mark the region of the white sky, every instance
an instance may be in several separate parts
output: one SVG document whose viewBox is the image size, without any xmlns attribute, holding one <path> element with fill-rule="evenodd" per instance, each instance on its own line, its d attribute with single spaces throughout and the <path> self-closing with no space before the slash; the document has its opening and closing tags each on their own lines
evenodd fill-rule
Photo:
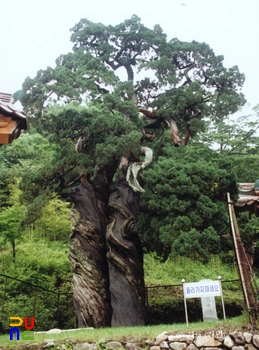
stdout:
<svg viewBox="0 0 259 350">
<path fill-rule="evenodd" d="M 225 56 L 224 64 L 226 68 L 237 64 L 241 73 L 245 73 L 246 79 L 243 91 L 249 104 L 253 107 L 259 103 L 259 65 L 258 61 L 259 53 L 259 0 L 132 0 L 126 1 L 108 0 L 9 0 L 1 1 L 0 8 L 1 15 L 0 20 L 1 45 L 0 64 L 0 92 L 13 93 L 21 88 L 23 82 L 27 76 L 33 78 L 38 70 L 44 69 L 48 66 L 55 67 L 55 60 L 59 55 L 72 51 L 72 43 L 70 43 L 70 29 L 83 18 L 106 24 L 118 24 L 135 14 L 141 18 L 143 24 L 150 28 L 159 23 L 169 39 L 176 37 L 180 40 L 206 42 L 216 54 Z"/>
</svg>

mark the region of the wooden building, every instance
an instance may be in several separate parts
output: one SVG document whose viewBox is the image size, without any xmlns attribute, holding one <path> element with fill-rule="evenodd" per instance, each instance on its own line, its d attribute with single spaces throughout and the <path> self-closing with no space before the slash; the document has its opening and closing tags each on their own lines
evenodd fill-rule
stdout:
<svg viewBox="0 0 259 350">
<path fill-rule="evenodd" d="M 11 94 L 4 93 L 0 93 L 0 145 L 11 143 L 15 139 L 19 137 L 22 130 L 28 130 L 28 120 L 26 115 L 23 111 L 19 109 L 13 104 L 14 100 Z"/>
<path fill-rule="evenodd" d="M 238 188 L 239 190 L 238 199 L 235 204 L 235 206 L 240 208 L 240 211 L 244 210 L 246 211 L 248 210 L 251 214 L 254 213 L 257 217 L 259 214 L 259 182 L 258 180 L 254 183 L 239 183 L 239 187 Z"/>
</svg>

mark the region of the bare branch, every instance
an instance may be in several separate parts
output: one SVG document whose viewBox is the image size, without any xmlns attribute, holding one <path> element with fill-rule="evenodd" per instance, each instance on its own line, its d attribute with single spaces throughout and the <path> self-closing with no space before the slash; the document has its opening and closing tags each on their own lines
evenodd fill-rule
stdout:
<svg viewBox="0 0 259 350">
<path fill-rule="evenodd" d="M 139 106 L 138 105 L 138 110 L 145 115 L 153 119 L 155 119 L 157 117 L 155 113 L 143 107 Z"/>
<path fill-rule="evenodd" d="M 183 143 L 182 142 L 179 136 L 178 132 L 178 128 L 176 123 L 172 118 L 168 117 L 167 120 L 168 121 L 170 126 L 170 130 L 173 142 L 174 142 L 174 146 L 178 147 L 179 146 Z"/>
</svg>

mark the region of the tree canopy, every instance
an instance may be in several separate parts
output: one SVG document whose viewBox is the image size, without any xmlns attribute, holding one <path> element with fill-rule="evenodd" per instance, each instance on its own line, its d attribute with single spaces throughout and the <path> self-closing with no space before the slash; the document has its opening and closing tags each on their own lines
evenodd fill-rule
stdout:
<svg viewBox="0 0 259 350">
<path fill-rule="evenodd" d="M 131 155 L 137 159 L 140 153 L 139 142 L 147 143 L 163 133 L 166 128 L 170 129 L 174 145 L 186 144 L 191 136 L 205 127 L 205 120 L 221 120 L 230 113 L 234 113 L 246 101 L 240 91 L 244 82 L 244 75 L 239 72 L 237 66 L 228 69 L 223 66 L 223 56 L 216 56 L 211 48 L 206 43 L 190 42 L 182 42 L 175 38 L 168 40 L 160 25 L 155 25 L 153 29 L 146 28 L 134 14 L 131 18 L 115 26 L 92 22 L 84 18 L 71 29 L 72 34 L 73 52 L 61 55 L 56 61 L 56 67 L 38 71 L 35 78 L 27 78 L 23 85 L 21 101 L 30 117 L 31 124 L 36 125 L 41 132 L 60 147 L 59 160 L 54 160 L 54 171 L 50 170 L 58 180 L 60 186 L 76 177 L 72 170 L 81 165 L 81 172 L 93 177 L 95 166 L 119 162 L 122 155 Z M 71 151 L 78 140 L 77 149 L 83 151 L 83 156 Z M 121 73 L 124 69 L 126 78 Z"/>
<path fill-rule="evenodd" d="M 157 25 L 152 29 L 145 27 L 138 16 L 133 14 L 132 18 L 114 26 L 96 23 L 83 19 L 71 29 L 72 33 L 71 40 L 74 45 L 72 53 L 64 54 L 57 59 L 55 68 L 49 67 L 45 70 L 40 70 L 35 78 L 27 78 L 23 85 L 23 91 L 21 100 L 28 114 L 37 117 L 39 123 L 48 105 L 57 103 L 63 105 L 70 102 L 80 103 L 94 101 L 95 106 L 98 102 L 103 106 L 108 109 L 110 113 L 118 112 L 127 116 L 129 120 L 135 124 L 138 119 L 138 109 L 148 117 L 156 120 L 157 125 L 149 128 L 144 124 L 146 130 L 160 128 L 169 123 L 171 129 L 175 129 L 174 122 L 182 134 L 186 136 L 186 144 L 189 137 L 194 134 L 203 127 L 204 119 L 221 120 L 230 113 L 236 112 L 245 102 L 244 96 L 240 91 L 244 82 L 244 74 L 240 73 L 237 66 L 228 69 L 223 66 L 223 56 L 216 56 L 208 44 L 196 42 L 182 42 L 175 38 L 168 40 L 161 27 Z M 175 144 L 180 143 L 179 139 L 172 130 L 172 136 Z M 77 132 L 83 132 L 82 125 L 77 125 Z M 127 78 L 123 79 L 123 69 L 126 73 Z M 72 124 L 69 128 L 74 129 Z"/>
</svg>

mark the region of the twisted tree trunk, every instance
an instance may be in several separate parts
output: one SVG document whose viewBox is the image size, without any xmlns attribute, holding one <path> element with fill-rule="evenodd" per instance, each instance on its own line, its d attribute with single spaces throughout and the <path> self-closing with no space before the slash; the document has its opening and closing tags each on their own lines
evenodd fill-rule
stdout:
<svg viewBox="0 0 259 350">
<path fill-rule="evenodd" d="M 107 228 L 107 236 L 108 252 L 107 256 L 109 264 L 110 285 L 112 312 L 112 326 L 136 326 L 145 324 L 145 293 L 142 249 L 140 240 L 135 231 L 135 227 L 140 211 L 140 199 L 139 192 L 134 192 L 126 180 L 128 165 L 122 165 L 116 183 L 116 191 L 111 195 L 109 204 L 113 211 L 113 219 Z"/>
<path fill-rule="evenodd" d="M 75 208 L 71 212 L 72 232 L 70 238 L 70 245 L 69 258 L 73 273 L 72 283 L 73 297 L 77 320 L 77 326 L 82 327 L 89 326 L 97 328 L 110 326 L 111 322 L 111 310 L 109 290 L 109 285 L 108 268 L 106 256 L 106 251 L 105 234 L 108 221 L 108 211 L 105 204 L 104 191 L 102 196 L 98 192 L 96 187 L 84 178 L 82 183 L 73 189 L 70 195 L 70 200 L 75 204 Z"/>
<path fill-rule="evenodd" d="M 73 273 L 72 283 L 73 295 L 78 327 L 91 326 L 95 327 L 120 326 L 136 326 L 145 324 L 145 293 L 142 249 L 140 240 L 134 228 L 140 213 L 140 192 L 144 191 L 139 184 L 138 172 L 150 164 L 152 160 L 152 150 L 146 147 L 141 147 L 146 156 L 144 162 L 130 163 L 126 157 L 122 159 L 117 179 L 115 184 L 116 190 L 110 195 L 112 179 L 116 168 L 116 163 L 107 168 L 98 168 L 94 179 L 90 181 L 82 176 L 81 184 L 73 189 L 70 195 L 70 199 L 76 207 L 71 211 L 72 231 L 70 238 L 70 245 L 69 258 Z M 111 223 L 109 208 L 111 208 L 113 215 Z M 108 254 L 106 250 L 106 244 L 108 248 Z"/>
</svg>

